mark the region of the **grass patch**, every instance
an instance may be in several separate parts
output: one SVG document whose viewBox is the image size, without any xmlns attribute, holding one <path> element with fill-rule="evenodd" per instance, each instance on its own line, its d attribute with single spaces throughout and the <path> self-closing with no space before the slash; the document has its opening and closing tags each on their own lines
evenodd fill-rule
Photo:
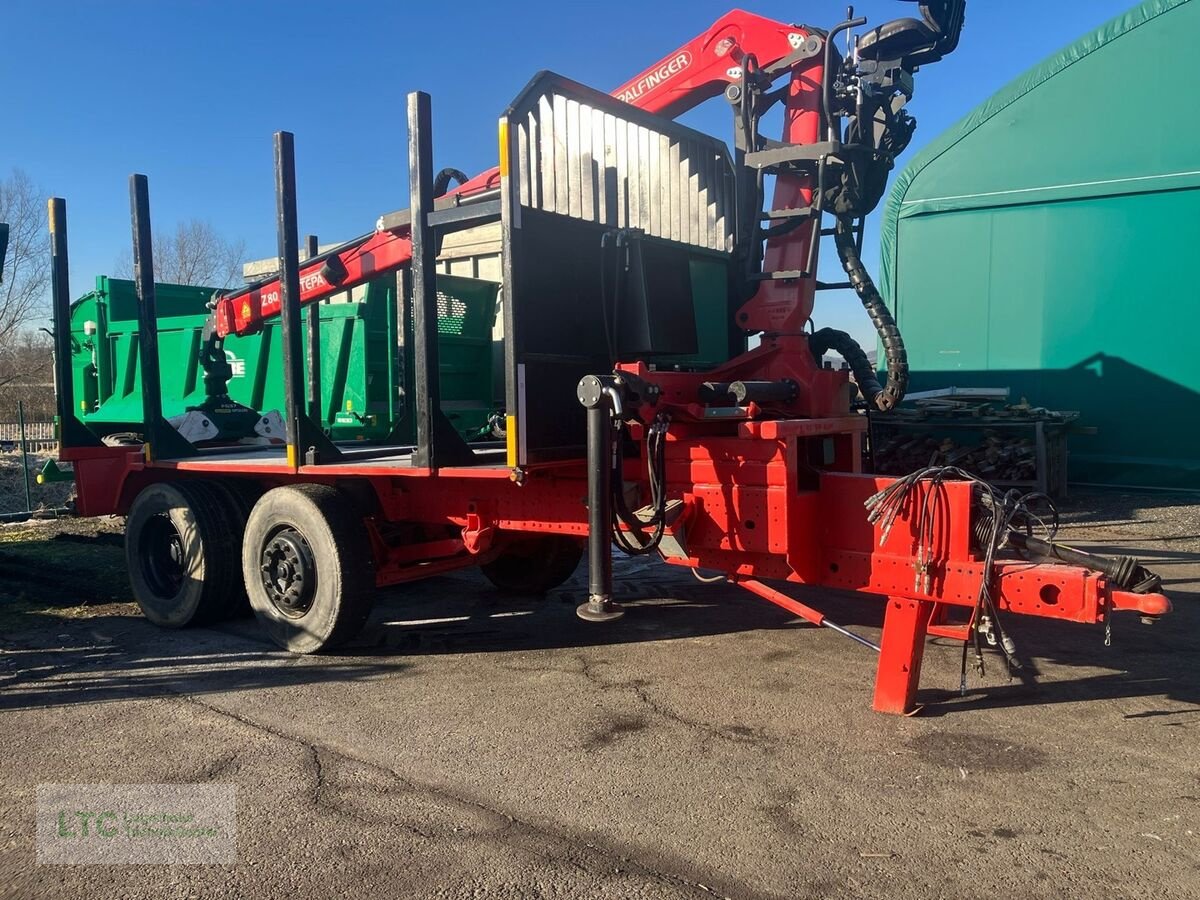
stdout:
<svg viewBox="0 0 1200 900">
<path fill-rule="evenodd" d="M 59 618 L 85 618 L 93 615 L 97 607 L 130 602 L 131 598 L 120 536 L 109 532 L 78 534 L 52 531 L 44 527 L 10 527 L 0 530 L 0 632 L 11 632 L 31 625 L 29 616 L 49 616 Z"/>
</svg>

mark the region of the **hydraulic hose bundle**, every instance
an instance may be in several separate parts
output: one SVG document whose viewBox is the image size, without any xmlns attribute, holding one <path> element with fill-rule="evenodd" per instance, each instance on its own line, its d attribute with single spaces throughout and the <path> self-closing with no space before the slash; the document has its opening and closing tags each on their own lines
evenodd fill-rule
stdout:
<svg viewBox="0 0 1200 900">
<path fill-rule="evenodd" d="M 914 588 L 928 594 L 932 586 L 931 568 L 938 552 L 934 545 L 940 485 L 947 480 L 968 480 L 977 487 L 983 512 L 976 523 L 975 536 L 984 556 L 984 574 L 972 613 L 969 640 L 963 643 L 961 690 L 966 692 L 966 672 L 969 647 L 974 645 L 979 673 L 984 673 L 983 642 L 1001 651 L 1011 673 L 1022 668 L 1013 640 L 1003 627 L 992 577 L 996 555 L 1007 543 L 1011 532 L 1021 530 L 1031 533 L 1036 528 L 1044 533 L 1048 542 L 1052 542 L 1057 530 L 1057 511 L 1048 497 L 1040 492 L 1021 494 L 1014 490 L 1002 494 L 989 483 L 957 467 L 927 467 L 900 479 L 866 500 L 870 523 L 882 523 L 880 543 L 885 542 L 898 516 L 907 509 L 918 533 Z M 1047 506 L 1049 520 L 1035 511 L 1039 504 Z M 917 500 L 915 489 L 923 482 L 927 485 L 924 494 Z"/>
<path fill-rule="evenodd" d="M 848 333 L 830 328 L 824 328 L 812 334 L 808 342 L 809 348 L 818 365 L 827 351 L 832 350 L 838 353 L 850 367 L 860 391 L 869 403 L 873 403 L 875 397 L 879 396 L 883 390 L 876 377 L 875 367 L 871 363 L 859 344 Z"/>
<path fill-rule="evenodd" d="M 843 268 L 875 327 L 885 351 L 887 378 L 886 385 L 880 387 L 861 349 L 847 335 L 846 339 L 863 358 L 859 363 L 866 377 L 860 376 L 855 360 L 838 350 L 851 366 L 863 395 L 869 406 L 884 412 L 890 411 L 902 401 L 907 388 L 909 371 L 906 350 L 898 327 L 861 260 L 853 231 L 852 220 L 848 217 L 839 217 L 835 233 L 835 242 Z M 831 344 L 830 349 L 839 349 Z"/>
<path fill-rule="evenodd" d="M 651 498 L 649 518 L 644 520 L 629 510 L 624 491 L 620 442 L 614 444 L 612 479 L 613 511 L 612 528 L 613 540 L 617 547 L 629 555 L 646 555 L 657 550 L 665 531 L 667 510 L 665 446 L 670 417 L 661 412 L 647 428 L 646 445 L 648 480 Z M 652 527 L 650 534 L 646 534 L 646 527 Z M 629 531 L 621 529 L 622 523 Z"/>
<path fill-rule="evenodd" d="M 869 522 L 882 524 L 880 543 L 885 542 L 897 517 L 906 511 L 915 526 L 917 541 L 914 589 L 928 594 L 934 581 L 931 571 L 937 552 L 934 546 L 939 488 L 947 480 L 970 481 L 975 487 L 975 511 L 971 528 L 976 548 L 983 554 L 984 575 L 970 621 L 970 638 L 963 646 L 961 689 L 965 693 L 968 647 L 974 645 L 979 673 L 984 674 L 983 643 L 1000 650 L 1011 672 L 1022 669 L 1013 640 L 1002 625 L 992 574 L 997 553 L 1009 546 L 1028 558 L 1057 560 L 1104 574 L 1115 588 L 1136 593 L 1149 593 L 1161 590 L 1161 578 L 1130 557 L 1109 558 L 1057 544 L 1058 512 L 1050 497 L 1040 492 L 1000 491 L 991 484 L 957 467 L 927 467 L 895 481 L 866 501 Z M 1111 607 L 1104 617 L 1106 646 L 1111 645 Z M 924 495 L 917 501 L 915 489 L 923 482 L 927 485 Z"/>
</svg>

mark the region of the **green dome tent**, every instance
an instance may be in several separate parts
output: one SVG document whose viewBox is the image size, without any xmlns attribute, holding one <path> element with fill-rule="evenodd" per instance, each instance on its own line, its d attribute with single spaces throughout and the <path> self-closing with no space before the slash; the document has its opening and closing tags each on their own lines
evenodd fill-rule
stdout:
<svg viewBox="0 0 1200 900">
<path fill-rule="evenodd" d="M 911 391 L 953 386 L 1008 387 L 1038 405 L 1079 411 L 1097 434 L 1072 437 L 1071 476 L 1073 481 L 1200 489 L 1200 366 L 1195 357 L 1200 311 L 1200 289 L 1193 270 L 1200 243 L 1200 118 L 1196 114 L 1195 46 L 1200 38 L 1200 1 L 1149 0 L 1058 53 L 1009 85 L 928 146 L 898 177 L 884 214 L 882 285 L 904 334 L 914 375 Z"/>
</svg>

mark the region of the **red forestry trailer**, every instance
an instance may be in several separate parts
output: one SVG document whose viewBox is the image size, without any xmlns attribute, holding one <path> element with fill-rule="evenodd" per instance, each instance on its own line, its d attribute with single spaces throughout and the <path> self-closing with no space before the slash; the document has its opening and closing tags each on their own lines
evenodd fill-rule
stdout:
<svg viewBox="0 0 1200 900">
<path fill-rule="evenodd" d="M 1158 580 L 1130 558 L 1103 559 L 1056 545 L 1042 497 L 1002 493 L 954 469 L 929 469 L 898 480 L 862 474 L 863 408 L 888 410 L 902 399 L 907 370 L 902 339 L 860 259 L 863 218 L 875 208 L 916 123 L 906 111 L 917 70 L 956 48 L 966 0 L 942 0 L 852 38 L 865 19 L 850 19 L 827 31 L 734 12 L 609 95 L 546 72 L 536 75 L 499 119 L 499 167 L 472 179 L 450 169 L 433 176 L 429 97 L 408 96 L 410 206 L 382 218 L 373 232 L 299 263 L 292 136 L 280 132 L 275 139 L 280 277 L 218 298 L 200 347 L 207 401 L 194 411 L 203 428 L 177 429 L 161 412 L 157 339 L 147 181 L 130 179 L 145 428 L 140 442 L 112 445 L 96 438 L 77 418 L 71 394 L 65 204 L 50 201 L 62 459 L 73 463 L 81 515 L 125 514 L 127 557 L 133 591 L 148 619 L 172 627 L 218 621 L 248 602 L 274 641 L 295 652 L 316 652 L 351 639 L 369 616 L 374 589 L 474 565 L 501 588 L 544 592 L 569 578 L 586 546 L 591 582 L 579 616 L 605 622 L 623 611 L 612 595 L 612 547 L 717 574 L 815 624 L 836 629 L 879 653 L 874 708 L 896 714 L 913 709 L 926 634 L 950 636 L 1017 661 L 1007 622 L 1011 613 L 1106 625 L 1118 610 L 1158 617 L 1171 609 Z M 416 444 L 381 441 L 333 442 L 309 414 L 320 391 L 318 328 L 303 329 L 303 306 L 405 268 L 412 380 L 403 386 L 415 424 Z M 502 229 L 505 409 L 501 441 L 465 443 L 440 407 L 437 331 L 454 304 L 437 286 L 436 251 L 447 233 L 497 221 Z M 223 338 L 254 333 L 278 318 L 283 336 L 286 443 L 262 440 L 272 417 L 230 401 Z M 852 286 L 877 326 L 888 359 L 885 385 L 848 334 L 809 328 L 816 290 Z M 878 595 L 886 608 L 879 646 L 781 591 L 787 585 L 844 589 Z M 720 95 L 733 113 L 734 147 L 673 121 L 679 114 Z M 816 276 L 820 239 L 831 238 L 847 275 L 846 285 L 822 284 Z M 784 117 L 780 141 L 759 134 L 761 117 L 778 105 Z M 828 350 L 841 354 L 856 378 L 821 365 Z"/>
</svg>

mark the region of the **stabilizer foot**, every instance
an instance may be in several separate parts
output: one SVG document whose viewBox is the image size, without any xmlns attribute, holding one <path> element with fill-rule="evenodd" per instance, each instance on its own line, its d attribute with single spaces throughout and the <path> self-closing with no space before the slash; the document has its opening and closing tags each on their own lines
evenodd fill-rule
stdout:
<svg viewBox="0 0 1200 900">
<path fill-rule="evenodd" d="M 576 610 L 577 616 L 586 621 L 597 623 L 601 623 L 613 621 L 622 617 L 625 611 L 622 606 L 607 598 L 590 598 L 588 602 L 579 605 Z"/>
<path fill-rule="evenodd" d="M 873 707 L 876 711 L 890 714 L 907 715 L 916 708 L 916 697 L 929 623 L 934 609 L 934 602 L 904 598 L 889 598 L 885 615 L 880 658 L 877 673 Z"/>
</svg>

